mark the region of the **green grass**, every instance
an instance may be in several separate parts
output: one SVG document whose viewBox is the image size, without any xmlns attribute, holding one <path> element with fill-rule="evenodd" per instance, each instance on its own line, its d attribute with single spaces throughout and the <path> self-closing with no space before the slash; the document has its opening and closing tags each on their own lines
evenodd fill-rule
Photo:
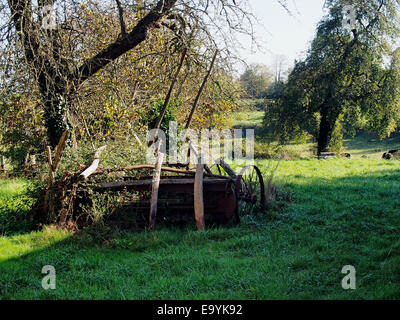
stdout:
<svg viewBox="0 0 400 320">
<path fill-rule="evenodd" d="M 153 233 L 121 233 L 96 230 L 73 234 L 47 227 L 39 231 L 0 237 L 0 298 L 9 299 L 239 299 L 400 299 L 400 162 L 363 159 L 349 160 L 322 160 L 282 161 L 278 170 L 278 179 L 284 192 L 293 194 L 293 201 L 280 200 L 270 204 L 267 212 L 255 217 L 245 217 L 240 226 L 212 227 L 203 233 L 196 233 L 194 224 L 182 229 L 164 227 Z M 357 273 L 357 290 L 347 291 L 341 289 L 342 267 L 349 264 L 355 266 Z M 44 265 L 54 265 L 57 273 L 57 289 L 46 291 L 41 288 L 41 270 Z M 260 166 L 266 166 L 268 162 L 262 161 Z"/>
<path fill-rule="evenodd" d="M 264 111 L 247 111 L 245 112 L 237 112 L 233 114 L 232 119 L 233 117 L 234 127 L 237 128 L 257 128 L 261 127 L 264 116 Z"/>
<path fill-rule="evenodd" d="M 389 137 L 381 140 L 378 135 L 373 133 L 360 132 L 354 137 L 348 137 L 344 140 L 343 147 L 344 147 L 343 152 L 351 153 L 353 158 L 361 158 L 380 159 L 384 152 L 393 149 L 400 149 L 400 133 L 394 133 Z M 259 133 L 261 129 L 264 115 L 264 111 L 246 111 L 242 112 L 234 112 L 231 117 L 235 128 L 254 128 L 256 133 Z M 316 143 L 305 143 L 303 144 L 291 144 L 284 147 L 287 151 L 297 153 L 300 158 L 313 158 L 313 153 L 316 149 Z"/>
<path fill-rule="evenodd" d="M 25 191 L 26 187 L 28 183 L 27 181 L 18 179 L 19 180 L 0 180 L 0 199 L 8 199 L 13 197 L 22 195 Z"/>
<path fill-rule="evenodd" d="M 25 215 L 29 210 L 35 200 L 26 190 L 32 185 L 29 181 L 22 179 L 16 179 L 12 180 L 0 180 L 0 235 L 6 235 L 11 233 L 29 230 L 31 226 L 30 222 L 25 219 Z"/>
<path fill-rule="evenodd" d="M 400 133 L 396 133 L 391 135 L 391 137 L 381 140 L 376 134 L 360 133 L 353 139 L 349 138 L 344 141 L 344 146 L 347 151 L 356 157 L 366 157 L 376 159 L 380 159 L 384 153 L 391 149 L 400 149 Z"/>
</svg>

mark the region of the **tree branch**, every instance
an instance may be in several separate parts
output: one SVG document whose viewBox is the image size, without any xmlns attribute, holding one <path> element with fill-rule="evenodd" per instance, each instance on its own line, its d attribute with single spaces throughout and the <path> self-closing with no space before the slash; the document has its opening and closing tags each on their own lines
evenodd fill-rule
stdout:
<svg viewBox="0 0 400 320">
<path fill-rule="evenodd" d="M 125 22 L 124 20 L 123 13 L 123 9 L 120 0 L 115 0 L 118 8 L 120 22 L 121 28 L 121 33 L 122 37 L 125 37 L 127 35 Z"/>
<path fill-rule="evenodd" d="M 159 21 L 168 13 L 178 0 L 159 0 L 157 4 L 145 17 L 141 19 L 135 27 L 124 37 L 111 44 L 106 48 L 93 57 L 84 62 L 74 73 L 71 77 L 71 79 L 77 85 L 79 85 L 91 76 L 122 55 L 128 51 L 134 48 L 146 39 L 150 30 L 154 28 Z"/>
</svg>

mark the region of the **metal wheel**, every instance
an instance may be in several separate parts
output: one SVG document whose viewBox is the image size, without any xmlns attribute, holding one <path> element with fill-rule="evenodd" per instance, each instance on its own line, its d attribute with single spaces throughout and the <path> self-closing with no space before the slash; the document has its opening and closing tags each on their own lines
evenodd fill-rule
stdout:
<svg viewBox="0 0 400 320">
<path fill-rule="evenodd" d="M 251 165 L 243 168 L 238 175 L 236 179 L 235 186 L 235 192 L 238 202 L 238 206 L 236 212 L 236 219 L 239 223 L 240 220 L 239 213 L 244 214 L 255 214 L 259 210 L 263 210 L 265 206 L 265 190 L 263 178 L 261 172 L 258 167 Z"/>
</svg>

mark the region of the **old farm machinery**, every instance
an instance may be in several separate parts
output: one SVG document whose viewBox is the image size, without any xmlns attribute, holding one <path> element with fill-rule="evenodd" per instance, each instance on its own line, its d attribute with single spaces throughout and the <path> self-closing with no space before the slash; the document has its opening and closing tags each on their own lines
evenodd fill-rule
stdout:
<svg viewBox="0 0 400 320">
<path fill-rule="evenodd" d="M 64 206 L 52 212 L 61 211 L 58 219 L 61 224 L 65 224 L 72 217 L 79 221 L 81 215 L 79 211 L 82 204 L 90 203 L 94 194 L 119 195 L 115 199 L 115 212 L 112 216 L 125 217 L 124 223 L 129 224 L 134 219 L 139 219 L 153 231 L 155 227 L 156 219 L 176 223 L 195 219 L 198 230 L 204 230 L 206 222 L 226 223 L 232 220 L 240 222 L 240 209 L 246 206 L 258 209 L 263 209 L 265 202 L 264 181 L 260 170 L 255 166 L 245 166 L 238 174 L 221 159 L 211 166 L 198 161 L 192 166 L 190 162 L 190 158 L 201 159 L 201 154 L 188 139 L 187 162 L 180 165 L 165 165 L 165 154 L 159 151 L 161 143 L 155 134 L 148 146 L 155 147 L 156 164 L 146 164 L 114 169 L 99 169 L 100 155 L 104 148 L 100 148 L 95 154 L 93 162 L 78 175 L 66 175 L 58 185 L 54 185 L 54 174 L 65 146 L 66 136 L 62 140 L 56 150 L 54 162 L 48 147 L 50 170 L 50 185 L 46 193 L 43 203 L 43 211 L 49 211 L 53 199 L 60 199 Z M 170 87 L 162 109 L 155 128 L 159 129 L 169 103 L 174 86 L 186 55 L 184 49 L 180 64 Z M 211 71 L 217 55 L 216 51 L 207 74 L 195 99 L 185 128 L 188 128 L 200 97 Z"/>
<path fill-rule="evenodd" d="M 264 183 L 262 175 L 258 167 L 254 166 L 246 166 L 237 175 L 223 160 L 209 168 L 206 164 L 197 163 L 193 168 L 180 169 L 161 165 L 163 156 L 160 152 L 155 165 L 139 165 L 116 169 L 94 170 L 98 163 L 95 159 L 93 164 L 80 175 L 80 180 L 86 180 L 87 186 L 95 193 L 119 194 L 120 198 L 116 215 L 121 215 L 128 218 L 124 223 L 129 223 L 129 219 L 135 217 L 146 224 L 150 230 L 154 230 L 156 220 L 175 223 L 190 221 L 195 219 L 198 230 L 203 230 L 206 222 L 224 224 L 232 220 L 240 223 L 240 210 L 250 206 L 255 210 L 263 209 L 265 202 Z M 103 182 L 97 178 L 104 175 L 108 177 L 109 182 Z M 118 181 L 115 181 L 114 175 L 118 175 Z M 90 171 L 94 172 L 90 176 L 86 175 Z"/>
</svg>

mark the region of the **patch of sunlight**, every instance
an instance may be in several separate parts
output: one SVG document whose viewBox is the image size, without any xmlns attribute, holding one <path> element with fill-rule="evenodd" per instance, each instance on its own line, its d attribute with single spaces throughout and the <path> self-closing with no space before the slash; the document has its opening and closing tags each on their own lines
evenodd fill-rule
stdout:
<svg viewBox="0 0 400 320">
<path fill-rule="evenodd" d="M 25 192 L 28 182 L 24 180 L 17 179 L 15 180 L 0 180 L 0 197 L 5 197 L 3 198 L 19 195 Z"/>
<path fill-rule="evenodd" d="M 0 262 L 4 262 L 4 261 L 19 257 L 45 248 L 53 245 L 70 237 L 72 234 L 66 231 L 47 226 L 41 231 L 36 231 L 26 234 L 7 237 L 0 237 Z"/>
</svg>

